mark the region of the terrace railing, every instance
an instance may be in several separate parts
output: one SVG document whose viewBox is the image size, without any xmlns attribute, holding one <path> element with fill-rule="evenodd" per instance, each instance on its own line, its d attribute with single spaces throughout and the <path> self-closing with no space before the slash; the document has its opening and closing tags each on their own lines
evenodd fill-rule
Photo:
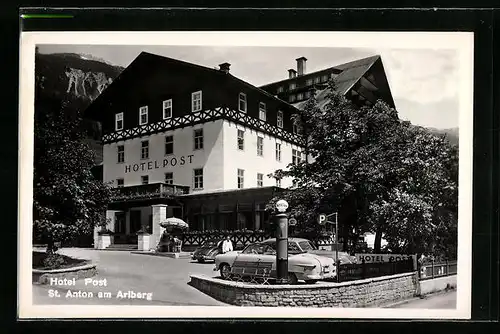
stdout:
<svg viewBox="0 0 500 334">
<path fill-rule="evenodd" d="M 149 199 L 168 198 L 189 193 L 190 186 L 177 185 L 162 183 L 152 183 L 143 185 L 120 187 L 114 189 L 113 201 L 117 202 L 133 200 L 144 200 Z"/>
<path fill-rule="evenodd" d="M 453 275 L 457 275 L 457 261 L 440 261 L 438 262 L 430 261 L 419 265 L 419 279 L 424 280 Z"/>
<path fill-rule="evenodd" d="M 340 265 L 339 274 L 339 278 L 340 282 L 356 280 L 376 277 L 406 273 L 414 271 L 414 262 L 410 258 L 410 260 L 389 262 L 373 263 L 344 264 Z"/>
</svg>

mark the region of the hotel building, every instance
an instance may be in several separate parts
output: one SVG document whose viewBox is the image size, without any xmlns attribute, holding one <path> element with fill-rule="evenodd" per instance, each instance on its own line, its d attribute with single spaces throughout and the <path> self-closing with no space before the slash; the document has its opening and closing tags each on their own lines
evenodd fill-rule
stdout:
<svg viewBox="0 0 500 334">
<path fill-rule="evenodd" d="M 188 222 L 191 230 L 263 230 L 270 218 L 264 206 L 281 189 L 292 186 L 291 179 L 278 180 L 267 176 L 277 170 L 304 159 L 304 139 L 299 128 L 291 120 L 314 89 L 320 102 L 324 103 L 327 81 L 333 77 L 340 91 L 358 104 L 369 104 L 381 99 L 394 106 L 380 57 L 373 57 L 307 74 L 305 57 L 297 59 L 297 70 L 290 70 L 288 79 L 260 87 L 256 87 L 230 74 L 230 64 L 225 63 L 214 69 L 142 52 L 86 110 L 85 115 L 101 123 L 103 151 L 103 181 L 116 188 L 116 195 L 107 210 L 108 228 L 114 232 L 114 243 L 137 243 L 137 230 L 148 227 L 152 234 L 152 244 L 156 244 L 161 234 L 160 222 L 168 217 L 178 217 Z"/>
</svg>

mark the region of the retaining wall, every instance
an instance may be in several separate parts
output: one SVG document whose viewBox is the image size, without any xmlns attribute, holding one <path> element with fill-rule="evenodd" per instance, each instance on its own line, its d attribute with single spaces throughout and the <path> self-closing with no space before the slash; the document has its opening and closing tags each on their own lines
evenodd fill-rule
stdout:
<svg viewBox="0 0 500 334">
<path fill-rule="evenodd" d="M 417 294 L 418 280 L 416 271 L 415 272 L 340 283 L 321 282 L 309 285 L 260 285 L 237 282 L 227 281 L 202 275 L 191 275 L 191 285 L 218 300 L 229 304 L 241 306 L 268 306 L 329 307 L 373 307 L 413 297 Z"/>
<path fill-rule="evenodd" d="M 432 279 L 420 280 L 420 295 L 424 295 L 452 288 L 456 288 L 457 284 L 457 275 L 449 275 L 451 276 L 440 277 Z"/>
</svg>

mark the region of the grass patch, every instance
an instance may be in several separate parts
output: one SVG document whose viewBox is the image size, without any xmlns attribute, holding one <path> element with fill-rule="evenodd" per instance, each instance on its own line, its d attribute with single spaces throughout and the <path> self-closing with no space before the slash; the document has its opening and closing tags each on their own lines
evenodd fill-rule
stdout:
<svg viewBox="0 0 500 334">
<path fill-rule="evenodd" d="M 87 264 L 91 261 L 72 258 L 64 255 L 58 254 L 48 254 L 44 252 L 33 251 L 33 256 L 32 261 L 33 269 L 45 270 L 60 269 L 71 268 Z"/>
</svg>

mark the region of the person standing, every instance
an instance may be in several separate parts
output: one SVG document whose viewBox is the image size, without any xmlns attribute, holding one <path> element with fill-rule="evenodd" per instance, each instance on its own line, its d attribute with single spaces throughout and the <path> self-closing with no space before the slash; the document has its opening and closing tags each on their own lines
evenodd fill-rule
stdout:
<svg viewBox="0 0 500 334">
<path fill-rule="evenodd" d="M 222 252 L 223 254 L 228 252 L 233 251 L 233 245 L 231 241 L 229 236 L 228 235 L 224 241 L 223 240 L 222 248 Z"/>
</svg>

